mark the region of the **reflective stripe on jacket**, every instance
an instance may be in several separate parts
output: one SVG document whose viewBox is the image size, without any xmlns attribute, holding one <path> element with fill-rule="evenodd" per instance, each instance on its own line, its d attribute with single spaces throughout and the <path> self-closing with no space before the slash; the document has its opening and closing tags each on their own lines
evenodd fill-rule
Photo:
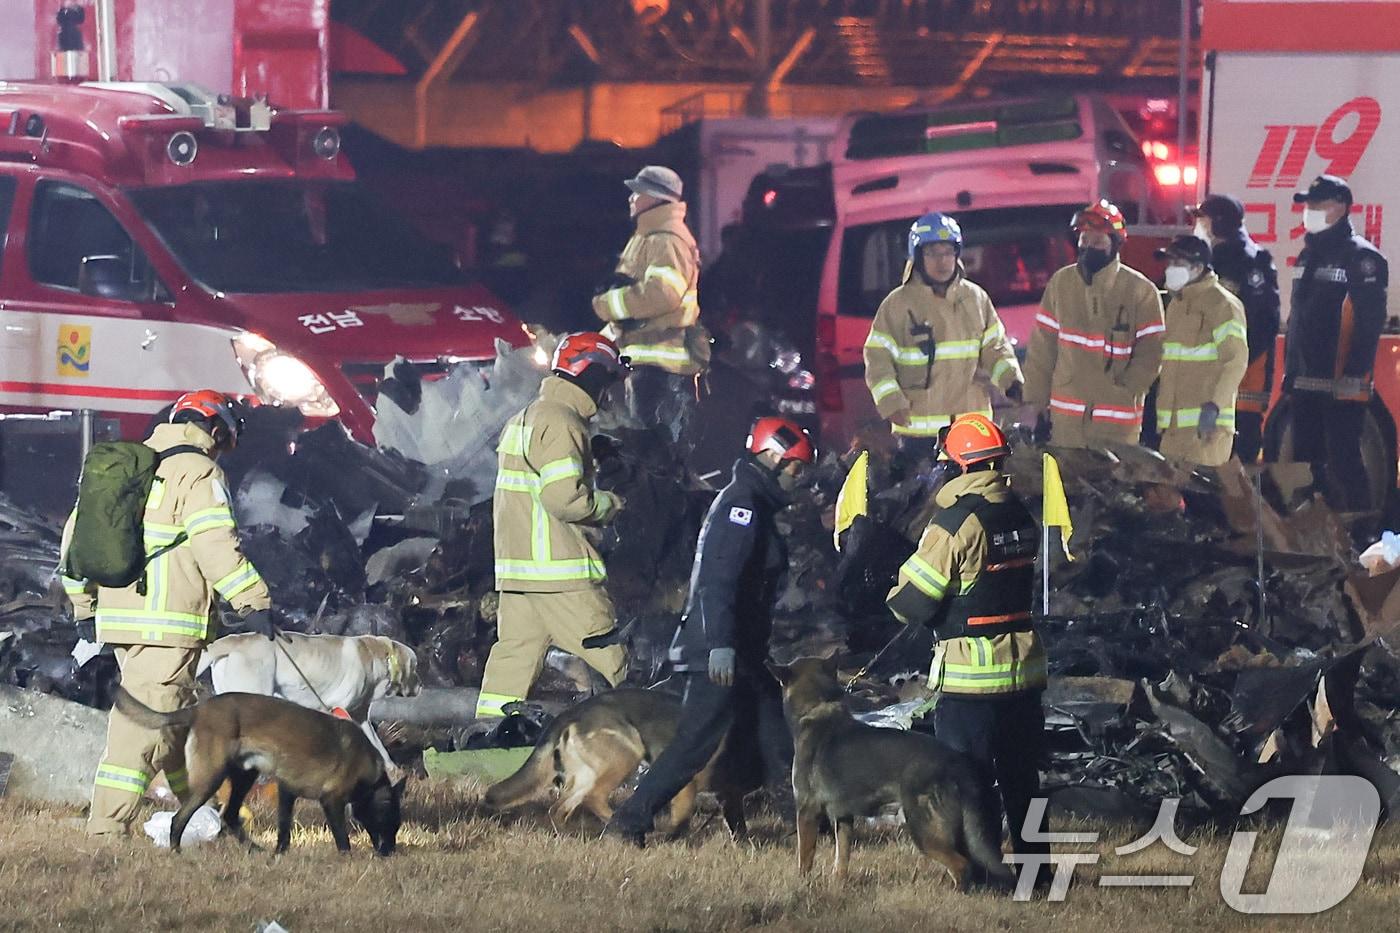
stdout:
<svg viewBox="0 0 1400 933">
<path fill-rule="evenodd" d="M 1165 333 L 1160 296 L 1151 281 L 1115 258 L 1086 285 L 1076 265 L 1058 269 L 1047 285 L 1030 341 L 1025 366 L 1025 402 L 1051 412 L 1053 444 L 1071 447 L 1136 443 L 1140 435 L 1144 397 L 1159 374 Z"/>
<path fill-rule="evenodd" d="M 877 311 L 864 347 L 865 378 L 880 415 L 887 419 L 901 410 L 909 413 L 909 425 L 893 425 L 893 433 L 920 436 L 934 436 L 960 414 L 976 412 L 992 416 L 988 382 L 1003 391 L 1023 378 L 1009 339 L 986 291 L 959 274 L 942 297 L 915 275 L 886 296 Z"/>
<path fill-rule="evenodd" d="M 605 291 L 593 298 L 593 308 L 634 366 L 654 366 L 683 376 L 705 371 L 709 361 L 709 336 L 699 321 L 697 287 L 699 272 L 699 250 L 684 220 L 686 208 L 684 202 L 657 206 L 637 216 L 636 229 L 620 256 L 616 272 L 631 282 Z"/>
<path fill-rule="evenodd" d="M 916 551 L 900 569 L 896 586 L 891 590 L 886 604 L 901 622 L 926 625 L 938 615 L 941 605 L 949 596 L 970 593 L 987 564 L 989 542 L 986 530 L 976 515 L 971 513 L 954 534 L 934 521 L 925 529 Z M 1045 652 L 1038 634 L 1034 630 L 1006 632 L 988 637 L 972 636 L 949 638 L 938 643 L 929 685 L 944 692 L 965 695 L 996 695 L 1044 688 L 1047 677 Z M 1006 476 L 994 470 L 964 474 L 946 484 L 937 494 L 937 504 L 947 510 L 963 496 L 981 496 L 994 503 L 1005 502 L 1013 496 Z"/>
<path fill-rule="evenodd" d="M 1170 299 L 1166 313 L 1166 341 L 1156 405 L 1157 427 L 1161 435 L 1160 452 L 1167 457 L 1198 465 L 1217 466 L 1228 460 L 1234 442 L 1236 393 L 1248 363 L 1247 332 L 1243 304 L 1221 284 L 1214 273 L 1207 273 Z M 1204 440 L 1198 436 L 1202 405 L 1214 403 L 1219 411 L 1216 429 Z"/>
<path fill-rule="evenodd" d="M 270 607 L 270 598 L 265 582 L 241 550 L 224 473 L 211 458 L 192 453 L 178 453 L 159 463 L 143 520 L 144 547 L 148 557 L 185 535 L 185 541 L 148 561 L 143 594 L 139 583 L 124 588 L 88 587 L 81 582 L 65 578 L 63 584 L 73 603 L 76 618 L 96 617 L 97 640 L 109 644 L 196 647 L 216 637 L 215 595 L 224 599 L 241 614 Z M 194 424 L 159 424 L 145 443 L 159 452 L 184 444 L 211 451 L 214 439 Z M 64 538 L 71 534 L 72 516 Z"/>
<path fill-rule="evenodd" d="M 603 561 L 585 532 L 585 526 L 605 525 L 616 513 L 619 501 L 611 493 L 593 490 L 591 483 L 594 466 L 589 443 L 588 421 L 596 412 L 596 405 L 584 390 L 554 374 L 544 379 L 539 398 L 507 423 L 498 446 L 498 472 L 493 500 L 496 589 L 505 591 L 528 592 L 559 592 L 597 586 L 606 578 Z"/>
</svg>

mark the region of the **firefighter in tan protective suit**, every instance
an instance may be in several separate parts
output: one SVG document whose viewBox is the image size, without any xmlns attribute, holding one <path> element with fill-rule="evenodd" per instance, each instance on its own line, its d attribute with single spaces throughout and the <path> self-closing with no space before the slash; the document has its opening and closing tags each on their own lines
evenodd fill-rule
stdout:
<svg viewBox="0 0 1400 933">
<path fill-rule="evenodd" d="M 169 423 L 156 426 L 146 444 L 158 452 L 170 452 L 160 460 L 143 519 L 144 547 L 149 558 L 142 583 L 120 588 L 101 587 L 64 577 L 63 584 L 80 622 L 95 618 L 95 639 L 115 647 L 123 688 L 154 710 L 168 712 L 194 704 L 196 666 L 205 645 L 216 636 L 216 598 L 229 601 L 249 629 L 273 638 L 277 632 L 268 590 L 257 570 L 241 552 L 225 478 L 214 458 L 235 445 L 243 425 L 235 401 L 211 389 L 181 395 L 172 408 Z M 87 831 L 93 835 L 127 833 L 139 803 L 155 772 L 162 771 L 172 792 L 181 797 L 187 792 L 183 731 L 176 729 L 154 730 L 141 727 L 114 709 L 109 716 L 107 744 L 96 774 Z"/>
<path fill-rule="evenodd" d="M 682 181 L 675 172 L 662 166 L 647 166 L 625 184 L 631 191 L 628 210 L 636 225 L 607 287 L 593 299 L 593 311 L 606 325 L 604 331 L 630 359 L 635 371 L 626 383 L 630 414 L 647 427 L 667 427 L 672 440 L 688 446 L 688 430 L 697 402 L 697 377 L 709 368 L 711 339 L 699 320 L 698 296 L 699 254 L 696 242 L 685 222 L 686 206 L 682 201 Z"/>
<path fill-rule="evenodd" d="M 908 244 L 909 265 L 903 282 L 881 302 L 864 346 L 865 378 L 878 411 L 904 445 L 922 443 L 932 447 L 939 433 L 959 415 L 971 412 L 992 416 L 989 386 L 995 386 L 1014 402 L 1022 399 L 1022 377 L 1015 353 L 986 291 L 966 278 L 960 260 L 963 233 L 954 219 L 934 212 L 917 219 L 911 227 Z"/>
<path fill-rule="evenodd" d="M 1156 404 L 1157 427 L 1161 436 L 1159 451 L 1166 457 L 1193 465 L 1219 466 L 1229 459 L 1234 441 L 1237 393 L 1248 364 L 1247 329 L 1243 305 L 1220 281 L 1211 268 L 1211 246 L 1194 236 L 1177 236 L 1169 246 L 1156 252 L 1157 258 L 1167 260 L 1166 284 L 1170 297 L 1166 310 L 1166 342 Z"/>
<path fill-rule="evenodd" d="M 566 335 L 554 353 L 551 375 L 543 381 L 538 398 L 507 423 L 498 446 L 498 473 L 493 501 L 496 588 L 500 593 L 497 640 L 487 660 L 476 710 L 477 719 L 498 719 L 506 715 L 505 706 L 526 698 L 551 644 L 580 657 L 615 687 L 627 671 L 625 652 L 615 641 L 615 612 L 604 587 L 605 567 L 588 531 L 610 523 L 622 507 L 622 500 L 611 492 L 595 490 L 588 424 L 606 390 L 627 372 L 627 363 L 612 340 L 594 333 Z"/>
<path fill-rule="evenodd" d="M 1011 832 L 1012 851 L 1026 855 L 1048 855 L 1048 845 L 1023 834 L 1031 803 L 1040 793 L 1037 765 L 1045 747 L 1042 696 L 1047 683 L 1047 658 L 1032 615 L 1040 531 L 1033 515 L 1013 490 L 1004 468 L 1011 451 L 1004 435 L 986 416 L 975 413 L 958 417 L 940 444 L 940 455 L 956 475 L 936 493 L 939 510 L 926 527 L 915 551 L 899 569 L 897 582 L 887 598 L 887 607 L 901 623 L 930 627 L 937 639 L 928 685 L 939 693 L 931 712 L 913 724 L 918 732 L 931 728 L 939 739 L 972 759 L 990 801 L 994 783 Z M 1000 840 L 1000 815 L 992 806 L 988 830 L 992 839 Z"/>
<path fill-rule="evenodd" d="M 1080 249 L 1076 264 L 1059 269 L 1048 282 L 1030 341 L 1025 366 L 1025 403 L 1048 413 L 1052 444 L 1064 447 L 1135 445 L 1140 439 L 1145 395 L 1159 375 L 1165 331 L 1160 297 L 1151 280 L 1121 262 L 1118 254 L 1127 229 L 1119 208 L 1103 199 L 1078 211 L 1071 225 Z"/>
</svg>

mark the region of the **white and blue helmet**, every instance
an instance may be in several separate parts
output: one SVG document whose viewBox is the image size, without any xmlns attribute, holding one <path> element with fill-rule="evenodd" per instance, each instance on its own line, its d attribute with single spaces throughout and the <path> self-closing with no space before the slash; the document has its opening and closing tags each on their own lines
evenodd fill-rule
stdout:
<svg viewBox="0 0 1400 933">
<path fill-rule="evenodd" d="M 911 261 L 915 260 L 920 247 L 927 244 L 941 242 L 952 243 L 960 256 L 963 240 L 960 225 L 952 218 L 941 213 L 929 213 L 916 220 L 910 228 L 908 244 L 908 256 Z"/>
</svg>

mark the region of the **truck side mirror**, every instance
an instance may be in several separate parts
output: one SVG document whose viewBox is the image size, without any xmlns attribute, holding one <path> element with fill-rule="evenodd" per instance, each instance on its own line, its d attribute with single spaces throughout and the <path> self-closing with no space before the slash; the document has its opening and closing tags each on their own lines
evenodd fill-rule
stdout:
<svg viewBox="0 0 1400 933">
<path fill-rule="evenodd" d="M 78 281 L 79 292 L 89 296 L 126 301 L 140 301 L 146 296 L 147 289 L 141 282 L 131 282 L 129 259 L 114 255 L 95 255 L 85 257 L 81 260 Z"/>
</svg>

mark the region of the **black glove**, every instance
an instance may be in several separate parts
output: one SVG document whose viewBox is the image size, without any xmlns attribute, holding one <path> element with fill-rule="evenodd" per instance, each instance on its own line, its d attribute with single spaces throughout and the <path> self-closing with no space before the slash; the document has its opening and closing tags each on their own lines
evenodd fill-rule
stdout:
<svg viewBox="0 0 1400 933">
<path fill-rule="evenodd" d="M 1004 393 L 1007 399 L 1018 404 L 1022 402 L 1023 398 L 1023 383 L 1018 381 L 1013 383 L 1006 389 Z"/>
<path fill-rule="evenodd" d="M 1216 429 L 1219 416 L 1219 408 L 1214 402 L 1207 402 L 1202 405 L 1198 423 L 1198 438 L 1203 440 L 1208 438 Z"/>
<path fill-rule="evenodd" d="M 638 620 L 634 618 L 621 627 L 614 626 L 606 632 L 584 638 L 581 642 L 582 647 L 586 649 L 595 649 L 617 644 L 623 644 Z"/>
<path fill-rule="evenodd" d="M 606 461 L 618 458 L 621 454 L 622 446 L 621 442 L 614 437 L 604 434 L 597 434 L 590 438 L 590 450 L 594 460 L 600 465 Z"/>
<path fill-rule="evenodd" d="M 271 609 L 255 610 L 242 618 L 247 632 L 260 634 L 271 640 L 275 640 L 280 633 L 277 614 Z"/>
<path fill-rule="evenodd" d="M 615 627 L 606 632 L 584 638 L 581 642 L 582 647 L 586 649 L 595 649 L 607 647 L 618 643 L 620 634 L 619 630 Z"/>
<path fill-rule="evenodd" d="M 596 297 L 616 288 L 628 287 L 637 283 L 635 278 L 619 272 L 614 272 L 594 289 L 594 296 Z"/>
<path fill-rule="evenodd" d="M 1036 424 L 1033 433 L 1033 439 L 1038 444 L 1045 444 L 1051 439 L 1052 433 L 1052 426 L 1051 417 L 1048 411 L 1042 411 L 1037 417 Z"/>
</svg>

